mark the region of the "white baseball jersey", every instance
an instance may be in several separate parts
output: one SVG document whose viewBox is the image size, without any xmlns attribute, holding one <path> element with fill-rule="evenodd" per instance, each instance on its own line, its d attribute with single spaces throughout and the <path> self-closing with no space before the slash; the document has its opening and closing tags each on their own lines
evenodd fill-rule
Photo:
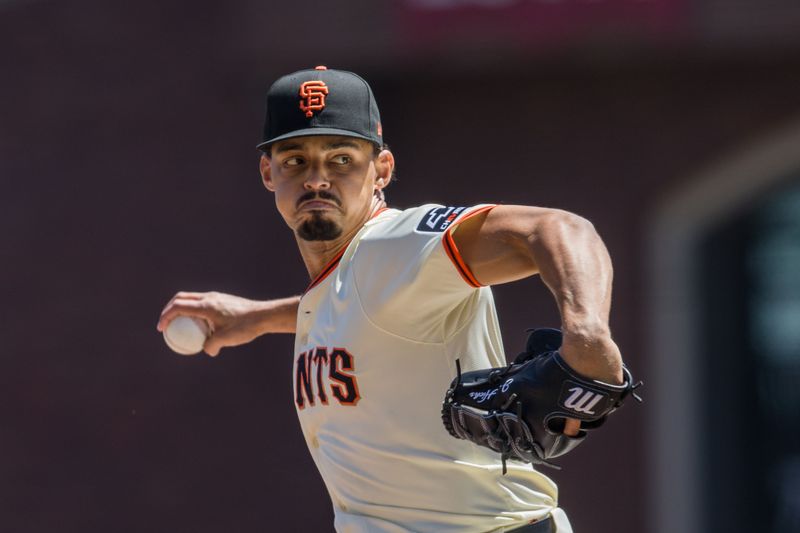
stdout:
<svg viewBox="0 0 800 533">
<path fill-rule="evenodd" d="M 445 392 L 456 373 L 455 359 L 459 359 L 463 371 L 506 365 L 491 289 L 480 286 L 460 257 L 450 233 L 464 219 L 494 206 L 463 208 L 426 205 L 402 211 L 386 209 L 368 221 L 346 248 L 315 279 L 300 301 L 295 342 L 294 379 L 295 403 L 305 440 L 330 494 L 335 513 L 335 527 L 339 533 L 480 532 L 509 530 L 553 515 L 561 533 L 571 531 L 565 516 L 557 506 L 557 487 L 549 478 L 524 464 L 509 462 L 507 475 L 502 475 L 499 454 L 451 436 L 442 425 L 440 411 Z"/>
</svg>

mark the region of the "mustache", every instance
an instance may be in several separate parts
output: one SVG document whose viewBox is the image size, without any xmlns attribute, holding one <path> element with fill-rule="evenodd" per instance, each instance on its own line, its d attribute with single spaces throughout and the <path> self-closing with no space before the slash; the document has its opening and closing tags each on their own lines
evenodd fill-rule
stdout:
<svg viewBox="0 0 800 533">
<path fill-rule="evenodd" d="M 296 203 L 296 207 L 299 207 L 302 203 L 318 199 L 330 201 L 339 207 L 341 207 L 341 201 L 335 196 L 331 193 L 324 190 L 322 190 L 317 192 L 311 191 L 301 196 Z"/>
</svg>

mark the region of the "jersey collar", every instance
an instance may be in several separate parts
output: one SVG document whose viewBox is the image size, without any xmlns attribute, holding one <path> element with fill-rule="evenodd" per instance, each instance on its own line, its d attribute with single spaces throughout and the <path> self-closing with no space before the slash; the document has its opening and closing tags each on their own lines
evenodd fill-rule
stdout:
<svg viewBox="0 0 800 533">
<path fill-rule="evenodd" d="M 352 239 L 345 244 L 344 244 L 336 254 L 325 266 L 320 273 L 316 276 L 305 290 L 303 296 L 319 284 L 335 270 L 352 240 Z M 373 219 L 388 209 L 388 207 L 383 207 L 378 210 L 371 216 L 369 220 Z"/>
</svg>

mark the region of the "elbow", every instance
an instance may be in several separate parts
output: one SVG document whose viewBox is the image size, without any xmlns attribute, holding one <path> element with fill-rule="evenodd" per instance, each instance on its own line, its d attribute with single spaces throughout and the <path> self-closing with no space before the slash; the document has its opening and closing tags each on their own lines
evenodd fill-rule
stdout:
<svg viewBox="0 0 800 533">
<path fill-rule="evenodd" d="M 563 223 L 569 226 L 574 231 L 589 234 L 597 235 L 596 229 L 591 221 L 583 217 L 573 213 L 565 211 L 560 211 L 560 215 L 563 219 Z"/>
<path fill-rule="evenodd" d="M 556 235 L 560 235 L 569 240 L 573 240 L 577 239 L 582 240 L 600 240 L 599 236 L 592 222 L 585 218 L 573 213 L 561 210 L 554 209 L 549 212 L 543 225 L 546 232 Z"/>
<path fill-rule="evenodd" d="M 605 249 L 601 239 L 592 222 L 585 218 L 570 212 L 556 209 L 549 209 L 534 221 L 529 229 L 528 241 L 532 248 L 548 255 L 567 257 L 573 256 L 577 250 L 598 252 Z"/>
</svg>

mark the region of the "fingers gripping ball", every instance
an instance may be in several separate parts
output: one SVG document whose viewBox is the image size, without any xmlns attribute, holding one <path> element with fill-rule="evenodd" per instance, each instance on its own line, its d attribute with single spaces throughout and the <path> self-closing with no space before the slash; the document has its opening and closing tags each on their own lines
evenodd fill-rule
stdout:
<svg viewBox="0 0 800 533">
<path fill-rule="evenodd" d="M 205 343 L 211 332 L 211 328 L 206 320 L 198 318 L 185 316 L 178 316 L 170 322 L 168 326 L 164 331 L 164 339 L 169 348 L 178 354 L 187 355 L 193 355 L 199 353 L 203 348 Z"/>
<path fill-rule="evenodd" d="M 561 344 L 561 332 L 553 329 L 539 329 L 533 331 L 527 342 L 526 350 L 510 366 L 462 373 L 457 361 L 458 375 L 447 391 L 442 410 L 442 418 L 445 427 L 452 436 L 470 441 L 500 453 L 504 472 L 506 459 L 553 466 L 548 460 L 568 453 L 586 438 L 587 431 L 601 426 L 608 416 L 620 406 L 629 394 L 640 400 L 633 391 L 642 383 L 633 384 L 631 373 L 624 367 L 624 381 L 622 385 L 609 384 L 583 377 L 569 367 L 557 351 Z M 566 418 L 579 419 L 581 431 L 573 437 L 562 434 Z"/>
</svg>

